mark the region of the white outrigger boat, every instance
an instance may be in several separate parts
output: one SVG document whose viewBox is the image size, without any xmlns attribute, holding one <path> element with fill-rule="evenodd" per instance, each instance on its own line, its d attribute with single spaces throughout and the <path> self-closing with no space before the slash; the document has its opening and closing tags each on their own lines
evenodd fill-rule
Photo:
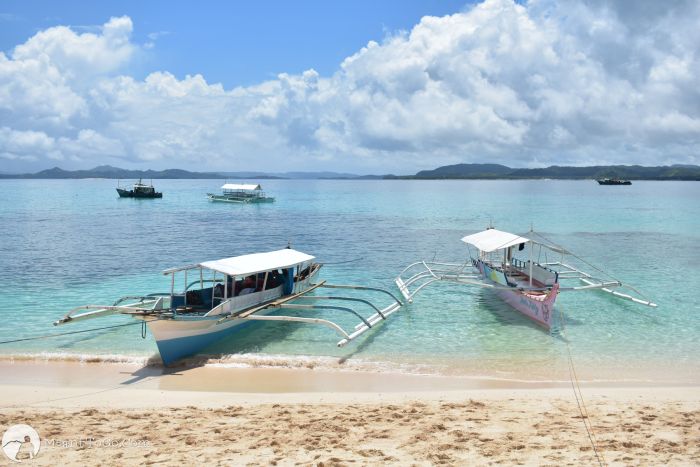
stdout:
<svg viewBox="0 0 700 467">
<path fill-rule="evenodd" d="M 221 187 L 222 191 L 222 194 L 218 194 L 208 193 L 207 196 L 210 201 L 226 202 L 233 203 L 261 203 L 274 202 L 276 198 L 267 195 L 262 189 L 261 185 L 257 184 L 234 184 L 226 183 Z"/>
<path fill-rule="evenodd" d="M 171 292 L 123 297 L 110 306 L 87 305 L 74 308 L 53 325 L 59 325 L 82 320 L 116 314 L 124 314 L 143 321 L 151 330 L 165 365 L 194 354 L 252 321 L 281 321 L 323 325 L 335 330 L 342 338 L 336 345 L 343 346 L 378 324 L 400 308 L 403 304 L 393 294 L 383 289 L 353 285 L 332 285 L 325 281 L 313 282 L 322 265 L 313 261 L 314 257 L 287 247 L 281 250 L 220 259 L 166 270 L 162 273 L 171 276 Z M 268 314 L 279 309 L 344 311 L 352 314 L 361 321 L 349 332 L 335 322 L 320 318 Z M 348 289 L 378 292 L 390 296 L 392 303 L 381 309 L 368 300 L 351 297 L 309 295 L 313 291 L 323 288 Z M 331 301 L 362 303 L 371 308 L 374 312 L 367 318 L 348 306 L 329 305 Z M 182 291 L 175 291 L 176 274 L 181 274 L 184 279 Z M 212 275 L 205 279 L 205 270 Z"/>
<path fill-rule="evenodd" d="M 601 290 L 619 298 L 652 307 L 658 306 L 647 299 L 633 287 L 613 278 L 597 277 L 580 269 L 571 263 L 576 260 L 583 261 L 565 249 L 546 240 L 534 231 L 530 232 L 528 238 L 494 229 L 494 227 L 462 238 L 463 243 L 476 247 L 478 253 L 474 255 L 469 247 L 470 260 L 462 264 L 427 261 L 418 261 L 406 267 L 396 279 L 397 286 L 407 301 L 412 302 L 414 297 L 421 289 L 437 281 L 445 281 L 491 289 L 503 300 L 518 311 L 548 330 L 552 326 L 555 299 L 560 292 L 594 290 Z M 516 258 L 515 253 L 527 249 L 526 259 Z M 548 257 L 553 254 L 559 258 L 549 262 Z M 534 236 L 541 238 L 536 240 L 529 237 Z M 625 288 L 629 293 L 619 292 Z M 544 252 L 545 260 L 541 261 Z"/>
</svg>

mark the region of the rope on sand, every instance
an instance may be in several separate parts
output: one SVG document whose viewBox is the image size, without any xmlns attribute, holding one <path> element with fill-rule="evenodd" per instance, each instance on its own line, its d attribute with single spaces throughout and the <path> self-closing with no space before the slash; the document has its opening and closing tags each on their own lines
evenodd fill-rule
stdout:
<svg viewBox="0 0 700 467">
<path fill-rule="evenodd" d="M 568 337 L 566 333 L 564 315 L 560 306 L 559 308 L 561 332 L 562 332 L 567 348 L 568 357 L 569 375 L 579 411 L 581 417 L 593 450 L 600 467 L 607 466 L 602 452 L 598 446 L 597 440 L 583 397 L 579 382 L 574 365 L 573 358 Z"/>
</svg>

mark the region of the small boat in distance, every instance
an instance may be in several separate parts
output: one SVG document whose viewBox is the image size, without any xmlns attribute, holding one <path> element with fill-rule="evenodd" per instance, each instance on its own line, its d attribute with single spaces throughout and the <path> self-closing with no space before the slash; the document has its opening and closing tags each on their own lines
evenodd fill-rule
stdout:
<svg viewBox="0 0 700 467">
<path fill-rule="evenodd" d="M 162 192 L 156 192 L 151 182 L 149 185 L 142 183 L 142 179 L 139 179 L 138 182 L 134 183 L 131 189 L 126 189 L 119 186 L 119 180 L 118 182 L 118 186 L 116 189 L 118 193 L 121 198 L 162 198 Z"/>
<path fill-rule="evenodd" d="M 84 305 L 71 310 L 53 325 L 59 325 L 82 320 L 118 314 L 128 315 L 142 321 L 142 336 L 145 336 L 145 326 L 149 327 L 154 337 L 164 365 L 195 354 L 209 345 L 244 327 L 252 321 L 280 321 L 322 325 L 330 328 L 342 337 L 337 346 L 343 346 L 383 321 L 403 305 L 393 294 L 383 289 L 353 285 L 329 284 L 324 281 L 312 283 L 322 265 L 314 261 L 314 257 L 299 251 L 287 248 L 282 250 L 251 254 L 203 262 L 165 270 L 162 274 L 170 276 L 170 293 L 151 293 L 144 296 L 124 296 L 111 305 Z M 390 304 L 382 308 L 365 299 L 335 295 L 319 296 L 309 293 L 322 288 L 335 289 L 349 289 L 382 293 L 392 298 Z M 347 317 L 360 320 L 349 331 L 335 322 L 315 316 L 301 316 L 305 311 L 328 310 L 332 312 L 347 312 Z M 357 303 L 370 308 L 372 314 L 368 317 L 345 304 Z M 274 312 L 287 309 L 296 311 L 294 315 L 269 315 Z M 176 290 L 176 284 L 182 284 L 182 289 Z"/>
<path fill-rule="evenodd" d="M 598 184 L 601 185 L 632 185 L 631 181 L 614 178 L 605 178 L 603 179 L 597 179 Z"/>
<path fill-rule="evenodd" d="M 596 277 L 578 268 L 575 264 L 576 260 L 593 267 L 565 249 L 550 242 L 531 230 L 527 238 L 514 234 L 497 230 L 491 227 L 484 231 L 463 237 L 463 242 L 476 248 L 476 255 L 469 251 L 470 260 L 462 264 L 430 261 L 420 261 L 412 264 L 403 270 L 396 279 L 396 283 L 404 297 L 410 302 L 421 289 L 435 281 L 446 281 L 492 289 L 506 303 L 547 330 L 552 326 L 554 315 L 554 304 L 559 292 L 578 291 L 598 289 L 620 298 L 651 307 L 657 307 L 632 286 L 626 284 L 597 269 L 604 277 Z M 525 250 L 525 259 L 515 257 L 516 253 Z M 612 289 L 628 289 L 630 294 L 623 293 Z M 465 271 L 469 264 L 475 272 Z M 409 271 L 410 276 L 405 279 L 401 277 Z M 559 256 L 559 261 L 553 260 L 553 254 Z M 418 286 L 412 291 L 408 288 L 414 284 Z M 540 263 L 543 252 L 545 261 Z M 532 236 L 540 237 L 533 240 Z"/>
<path fill-rule="evenodd" d="M 274 197 L 267 196 L 259 184 L 231 184 L 227 183 L 222 186 L 222 194 L 218 195 L 216 194 L 208 193 L 207 196 L 210 201 L 214 201 L 236 203 L 259 203 L 274 202 Z"/>
</svg>

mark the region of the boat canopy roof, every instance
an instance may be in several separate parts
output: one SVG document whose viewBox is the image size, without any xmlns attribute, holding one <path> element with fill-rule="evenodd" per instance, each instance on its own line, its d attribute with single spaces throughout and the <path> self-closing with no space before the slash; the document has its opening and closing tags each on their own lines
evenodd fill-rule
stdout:
<svg viewBox="0 0 700 467">
<path fill-rule="evenodd" d="M 531 241 L 530 239 L 506 232 L 491 228 L 484 231 L 463 237 L 461 240 L 466 243 L 474 246 L 484 252 L 490 252 Z"/>
<path fill-rule="evenodd" d="M 260 185 L 258 184 L 233 184 L 225 183 L 221 188 L 225 190 L 260 190 L 262 189 Z"/>
<path fill-rule="evenodd" d="M 209 269 L 232 276 L 244 276 L 271 270 L 288 268 L 315 259 L 313 256 L 300 252 L 296 250 L 288 248 L 270 252 L 250 254 L 199 263 L 197 267 Z"/>
</svg>

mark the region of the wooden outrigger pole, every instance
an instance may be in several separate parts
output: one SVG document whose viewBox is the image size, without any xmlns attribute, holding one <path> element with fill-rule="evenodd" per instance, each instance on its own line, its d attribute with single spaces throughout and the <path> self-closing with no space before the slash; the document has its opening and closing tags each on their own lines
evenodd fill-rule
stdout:
<svg viewBox="0 0 700 467">
<path fill-rule="evenodd" d="M 267 303 L 240 313 L 227 315 L 219 319 L 218 324 L 233 320 L 281 321 L 323 325 L 332 329 L 344 338 L 336 344 L 340 348 L 364 333 L 400 309 L 402 302 L 389 292 L 383 289 L 363 286 L 351 285 L 327 284 L 326 281 L 322 281 L 297 294 Z M 350 312 L 362 321 L 355 326 L 354 331 L 348 332 L 335 322 L 326 319 L 281 315 L 258 315 L 257 313 L 273 309 L 316 310 L 334 310 Z M 328 288 L 362 290 L 380 292 L 387 294 L 393 299 L 392 303 L 381 310 L 369 300 L 352 297 L 330 296 L 306 296 L 309 292 L 322 287 Z M 297 299 L 350 301 L 363 303 L 374 309 L 375 313 L 366 318 L 351 308 L 340 306 L 290 303 Z"/>
</svg>

